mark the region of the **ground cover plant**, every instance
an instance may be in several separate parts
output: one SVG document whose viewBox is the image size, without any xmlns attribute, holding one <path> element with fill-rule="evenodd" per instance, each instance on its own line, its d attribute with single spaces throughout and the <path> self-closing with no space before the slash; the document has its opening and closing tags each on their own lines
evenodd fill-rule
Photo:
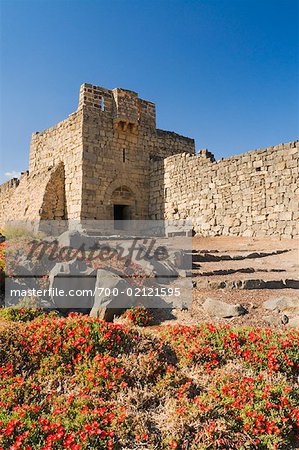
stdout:
<svg viewBox="0 0 299 450">
<path fill-rule="evenodd" d="M 121 324 L 109 324 L 94 318 L 76 314 L 63 317 L 42 314 L 26 322 L 0 319 L 0 449 L 11 449 L 161 449 L 296 449 L 299 420 L 298 388 L 299 354 L 299 333 L 294 330 L 247 329 L 218 325 L 141 327 Z M 141 310 L 130 314 L 138 317 Z"/>
<path fill-rule="evenodd" d="M 0 288 L 1 290 L 4 285 L 5 273 L 5 246 L 4 242 L 0 242 Z"/>
</svg>

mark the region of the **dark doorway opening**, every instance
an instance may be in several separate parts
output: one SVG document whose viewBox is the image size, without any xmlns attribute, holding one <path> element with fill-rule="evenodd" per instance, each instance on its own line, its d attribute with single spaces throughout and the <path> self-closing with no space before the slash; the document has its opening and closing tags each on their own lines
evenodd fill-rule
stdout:
<svg viewBox="0 0 299 450">
<path fill-rule="evenodd" d="M 123 221 L 127 221 L 131 219 L 130 209 L 130 205 L 115 204 L 117 205 L 114 205 L 114 216 L 115 228 L 118 229 L 125 229 L 127 224 Z"/>
</svg>

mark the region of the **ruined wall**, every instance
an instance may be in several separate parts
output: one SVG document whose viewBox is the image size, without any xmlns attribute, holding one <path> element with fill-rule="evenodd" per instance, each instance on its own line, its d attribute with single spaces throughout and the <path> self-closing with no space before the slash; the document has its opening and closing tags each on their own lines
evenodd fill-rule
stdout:
<svg viewBox="0 0 299 450">
<path fill-rule="evenodd" d="M 39 220 L 40 218 L 55 219 L 79 218 L 81 213 L 82 181 L 82 111 L 70 115 L 67 119 L 44 131 L 33 133 L 30 148 L 29 171 L 24 174 L 20 180 L 11 180 L 0 187 L 0 222 L 3 223 L 8 220 Z"/>
<path fill-rule="evenodd" d="M 67 216 L 67 204 L 65 198 L 65 170 L 63 162 L 61 162 L 56 166 L 52 170 L 51 176 L 47 183 L 44 191 L 43 202 L 41 207 L 40 214 L 41 219 L 46 220 L 64 220 Z"/>
<path fill-rule="evenodd" d="M 173 156 L 162 161 L 152 162 L 150 190 L 151 194 L 150 203 L 150 213 L 152 218 L 184 219 L 190 217 L 193 222 L 194 230 L 201 235 L 224 235 L 261 236 L 265 235 L 291 237 L 298 236 L 299 202 L 298 171 L 298 157 L 299 143 L 297 141 L 250 152 L 215 162 L 210 154 L 204 151 L 195 156 L 185 154 Z"/>
<path fill-rule="evenodd" d="M 176 133 L 157 129 L 156 132 L 156 136 L 153 157 L 158 156 L 163 158 L 184 152 L 192 154 L 195 154 L 195 146 L 194 139 L 188 138 L 180 135 Z"/>
<path fill-rule="evenodd" d="M 1 226 L 8 221 L 39 221 L 40 217 L 49 218 L 55 218 L 52 215 L 54 205 L 56 218 L 61 210 L 59 202 L 54 204 L 54 199 L 58 197 L 64 202 L 62 185 L 64 185 L 63 172 L 63 168 L 61 164 L 55 167 L 41 173 L 35 172 L 32 176 L 26 171 L 17 182 L 17 187 L 11 190 L 8 201 L 5 203 L 1 198 L 0 221 Z"/>
<path fill-rule="evenodd" d="M 7 206 L 11 200 L 11 198 L 19 184 L 19 180 L 17 178 L 13 178 L 0 186 L 0 218 L 4 217 L 4 213 Z"/>
<path fill-rule="evenodd" d="M 65 191 L 65 218 L 77 219 L 80 217 L 82 196 L 82 160 L 83 148 L 82 139 L 83 117 L 82 111 L 77 111 L 69 116 L 68 118 L 52 127 L 41 132 L 33 133 L 30 149 L 30 159 L 29 168 L 30 176 L 45 173 L 53 168 L 57 167 L 60 163 L 64 163 Z"/>
</svg>

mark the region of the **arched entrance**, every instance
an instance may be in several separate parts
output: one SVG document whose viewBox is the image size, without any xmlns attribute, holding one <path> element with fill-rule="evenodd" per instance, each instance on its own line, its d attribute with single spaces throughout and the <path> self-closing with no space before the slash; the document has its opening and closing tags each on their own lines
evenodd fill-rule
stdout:
<svg viewBox="0 0 299 450">
<path fill-rule="evenodd" d="M 114 190 L 111 196 L 111 203 L 113 207 L 114 228 L 119 229 L 127 229 L 127 221 L 131 220 L 135 218 L 136 210 L 136 200 L 134 195 L 130 189 L 126 186 L 120 186 Z"/>
</svg>

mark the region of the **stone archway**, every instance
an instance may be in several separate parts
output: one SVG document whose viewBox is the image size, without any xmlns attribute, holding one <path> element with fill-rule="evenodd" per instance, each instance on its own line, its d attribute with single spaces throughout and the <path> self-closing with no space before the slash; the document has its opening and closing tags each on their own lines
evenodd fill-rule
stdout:
<svg viewBox="0 0 299 450">
<path fill-rule="evenodd" d="M 132 191 L 126 186 L 122 185 L 115 189 L 112 193 L 110 201 L 113 208 L 113 218 L 116 229 L 124 229 L 128 228 L 127 222 L 135 218 L 136 216 L 136 200 L 134 195 Z"/>
<path fill-rule="evenodd" d="M 139 211 L 139 200 L 137 191 L 132 185 L 128 186 L 124 179 L 119 179 L 113 181 L 110 185 L 105 193 L 103 202 L 107 209 L 107 217 L 112 220 L 133 220 L 138 219 Z"/>
</svg>

